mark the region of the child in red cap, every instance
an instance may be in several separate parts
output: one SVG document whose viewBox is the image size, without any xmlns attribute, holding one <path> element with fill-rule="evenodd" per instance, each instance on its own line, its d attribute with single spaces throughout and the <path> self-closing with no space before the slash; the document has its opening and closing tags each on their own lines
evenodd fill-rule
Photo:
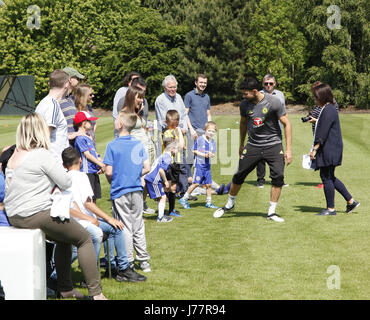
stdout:
<svg viewBox="0 0 370 320">
<path fill-rule="evenodd" d="M 80 171 L 86 173 L 89 179 L 92 188 L 94 193 L 94 202 L 99 198 L 101 198 L 101 188 L 99 176 L 98 174 L 105 172 L 105 164 L 101 160 L 95 148 L 93 141 L 87 133 L 91 130 L 91 121 L 95 121 L 99 118 L 90 116 L 89 112 L 81 111 L 77 112 L 74 118 L 74 123 L 77 128 L 80 135 L 77 136 L 75 140 L 75 147 L 79 152 L 82 160 L 81 167 Z"/>
</svg>

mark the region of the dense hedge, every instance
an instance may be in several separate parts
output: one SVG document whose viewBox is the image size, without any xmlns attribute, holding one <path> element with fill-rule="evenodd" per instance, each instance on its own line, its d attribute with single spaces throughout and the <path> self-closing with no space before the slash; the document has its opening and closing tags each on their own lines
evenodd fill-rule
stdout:
<svg viewBox="0 0 370 320">
<path fill-rule="evenodd" d="M 96 106 L 111 108 L 114 92 L 120 87 L 124 74 L 133 70 L 140 71 L 148 82 L 148 98 L 151 105 L 161 90 L 161 81 L 166 74 L 173 73 L 180 80 L 179 93 L 184 94 L 194 86 L 194 77 L 199 72 L 206 73 L 209 78 L 208 92 L 213 103 L 229 101 L 240 98 L 237 88 L 239 82 L 246 74 L 253 73 L 261 79 L 264 74 L 272 72 L 290 102 L 313 103 L 310 93 L 310 84 L 317 80 L 327 82 L 333 87 L 338 103 L 342 106 L 354 104 L 359 108 L 368 108 L 370 97 L 369 57 L 370 47 L 370 2 L 366 0 L 248 0 L 30 0 L 2 0 L 0 4 L 0 74 L 25 74 L 34 75 L 36 80 L 36 99 L 40 100 L 46 92 L 48 75 L 53 69 L 73 66 L 86 75 L 97 93 Z"/>
<path fill-rule="evenodd" d="M 151 100 L 161 92 L 161 81 L 163 77 L 174 70 L 178 63 L 179 51 L 184 41 L 185 27 L 171 26 L 163 20 L 160 14 L 153 9 L 140 7 L 139 1 L 121 0 L 65 0 L 61 1 L 51 0 L 8 0 L 0 10 L 0 74 L 35 75 L 36 100 L 40 100 L 48 89 L 48 76 L 54 69 L 72 65 L 87 77 L 89 82 L 97 93 L 97 105 L 107 108 L 111 108 L 115 91 L 121 86 L 123 77 L 128 72 L 134 70 L 140 71 L 149 83 L 148 96 Z M 39 20 L 36 13 L 37 6 L 40 10 Z"/>
</svg>

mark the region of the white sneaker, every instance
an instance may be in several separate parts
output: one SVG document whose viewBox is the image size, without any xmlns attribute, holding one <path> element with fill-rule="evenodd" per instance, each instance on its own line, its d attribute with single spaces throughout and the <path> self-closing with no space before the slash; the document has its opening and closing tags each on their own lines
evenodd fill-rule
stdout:
<svg viewBox="0 0 370 320">
<path fill-rule="evenodd" d="M 143 209 L 143 213 L 148 214 L 155 214 L 156 211 L 153 209 L 148 207 Z"/>
<path fill-rule="evenodd" d="M 234 205 L 233 207 L 229 209 L 225 207 L 219 208 L 213 213 L 213 217 L 215 218 L 219 218 L 222 217 L 225 212 L 229 212 L 233 210 L 234 209 Z"/>
<path fill-rule="evenodd" d="M 276 222 L 284 222 L 285 220 L 277 215 L 278 214 L 273 213 L 275 214 L 272 214 L 267 216 L 267 220 L 272 220 Z"/>
<path fill-rule="evenodd" d="M 162 223 L 172 222 L 173 220 L 173 218 L 166 215 L 165 215 L 161 218 L 157 218 L 157 222 Z"/>
<path fill-rule="evenodd" d="M 149 262 L 147 261 L 142 261 L 140 264 L 140 269 L 144 272 L 151 272 L 151 268 Z"/>
</svg>

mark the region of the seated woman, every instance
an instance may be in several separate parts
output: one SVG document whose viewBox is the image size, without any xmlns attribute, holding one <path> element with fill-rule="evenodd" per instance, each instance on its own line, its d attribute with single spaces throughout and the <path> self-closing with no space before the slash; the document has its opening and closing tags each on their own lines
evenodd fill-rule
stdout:
<svg viewBox="0 0 370 320">
<path fill-rule="evenodd" d="M 56 162 L 54 157 L 50 150 L 50 137 L 49 130 L 42 116 L 36 113 L 30 113 L 22 118 L 18 126 L 16 136 L 16 149 L 7 163 L 5 185 L 6 189 L 4 202 L 7 215 L 11 224 L 17 228 L 40 229 L 45 233 L 46 238 L 56 243 L 55 256 L 55 262 L 58 275 L 58 290 L 63 298 L 87 298 L 73 288 L 71 276 L 71 243 L 78 248 L 79 263 L 86 281 L 90 298 L 96 300 L 105 300 L 101 286 L 94 248 L 89 234 L 75 219 L 63 219 L 63 221 L 58 217 L 51 217 L 50 213 L 52 205 L 51 194 L 55 186 L 63 190 L 69 189 L 72 182 L 70 177 L 60 163 Z"/>
<path fill-rule="evenodd" d="M 317 104 L 322 110 L 316 123 L 316 128 L 314 138 L 313 149 L 310 155 L 312 162 L 312 167 L 316 170 L 320 170 L 320 176 L 322 180 L 327 208 L 317 215 L 336 215 L 334 203 L 335 189 L 339 192 L 347 202 L 346 213 L 350 213 L 361 204 L 354 199 L 345 186 L 335 175 L 335 168 L 342 163 L 343 144 L 342 139 L 339 117 L 332 91 L 330 87 L 326 84 L 320 84 L 313 89 L 314 96 Z"/>
</svg>

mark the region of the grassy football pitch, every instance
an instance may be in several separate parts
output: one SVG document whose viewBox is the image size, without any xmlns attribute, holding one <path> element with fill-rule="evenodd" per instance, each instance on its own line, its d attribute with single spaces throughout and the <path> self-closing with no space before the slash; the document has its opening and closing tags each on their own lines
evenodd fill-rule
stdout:
<svg viewBox="0 0 370 320">
<path fill-rule="evenodd" d="M 266 220 L 270 188 L 267 168 L 267 183 L 263 189 L 256 188 L 256 175 L 253 171 L 247 178 L 237 198 L 235 210 L 219 219 L 213 219 L 213 209 L 204 208 L 205 196 L 199 196 L 197 201 L 190 201 L 191 209 L 185 210 L 176 201 L 176 208 L 183 214 L 183 218 L 175 218 L 172 223 L 162 224 L 156 223 L 156 215 L 144 215 L 148 248 L 151 258 L 152 272 L 147 274 L 147 281 L 140 283 L 120 283 L 112 279 L 102 278 L 103 293 L 110 299 L 137 300 L 192 300 L 319 299 L 370 299 L 370 242 L 368 237 L 370 229 L 369 203 L 370 175 L 369 165 L 370 153 L 370 114 L 350 114 L 340 115 L 344 145 L 343 164 L 335 170 L 337 177 L 341 179 L 355 198 L 362 203 L 352 214 L 345 214 L 345 201 L 336 192 L 336 204 L 337 216 L 321 217 L 314 215 L 326 206 L 323 190 L 315 188 L 320 181 L 318 172 L 303 169 L 301 165 L 302 155 L 309 152 L 312 141 L 311 125 L 300 122 L 301 115 L 293 113 L 290 117 L 293 127 L 293 163 L 286 168 L 285 181 L 289 186 L 283 188 L 276 212 L 285 219 L 284 224 Z M 218 154 L 212 169 L 214 179 L 218 184 L 230 182 L 237 164 L 239 116 L 213 116 L 218 125 Z M 113 125 L 111 117 L 102 117 L 98 120 L 97 149 L 103 157 L 107 143 L 113 139 Z M 0 147 L 15 143 L 15 133 L 19 118 L 0 117 Z M 109 186 L 104 176 L 101 176 L 103 197 L 97 203 L 105 212 L 110 213 Z M 215 195 L 212 203 L 222 207 L 227 201 L 227 195 Z M 74 280 L 78 281 L 83 278 L 76 262 L 74 266 Z M 156 209 L 156 202 L 148 200 L 149 207 Z"/>
</svg>

